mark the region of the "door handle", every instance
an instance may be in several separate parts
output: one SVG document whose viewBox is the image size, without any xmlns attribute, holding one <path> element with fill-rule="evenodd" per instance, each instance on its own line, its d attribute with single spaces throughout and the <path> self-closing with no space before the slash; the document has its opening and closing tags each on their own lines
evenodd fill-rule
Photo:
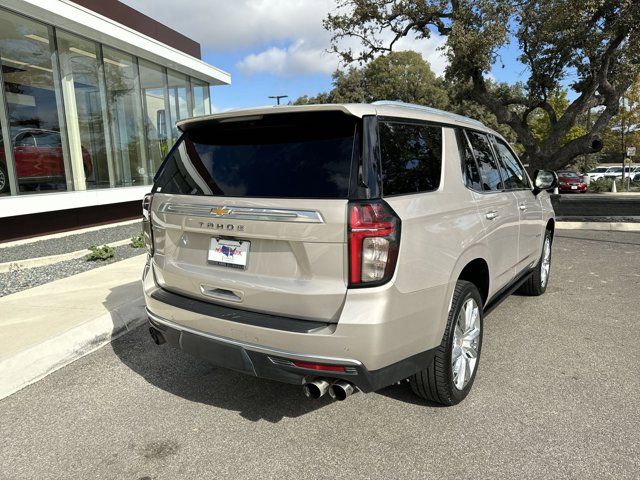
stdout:
<svg viewBox="0 0 640 480">
<path fill-rule="evenodd" d="M 522 203 L 519 205 L 519 209 L 522 211 L 526 211 L 527 209 L 527 208 L 526 204 Z"/>
<path fill-rule="evenodd" d="M 496 211 L 490 211 L 486 213 L 486 218 L 490 220 L 492 220 L 498 217 L 498 212 Z"/>
</svg>

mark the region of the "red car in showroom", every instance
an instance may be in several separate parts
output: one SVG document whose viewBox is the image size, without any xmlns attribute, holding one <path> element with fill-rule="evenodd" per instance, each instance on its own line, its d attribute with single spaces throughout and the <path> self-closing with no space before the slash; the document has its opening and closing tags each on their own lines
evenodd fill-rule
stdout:
<svg viewBox="0 0 640 480">
<path fill-rule="evenodd" d="M 18 181 L 21 187 L 34 187 L 65 182 L 65 171 L 61 138 L 59 132 L 51 130 L 37 129 L 22 129 L 13 135 L 13 151 Z M 9 191 L 9 184 L 5 154 L 3 141 L 0 137 L 0 194 Z M 85 176 L 89 178 L 93 169 L 92 161 L 88 151 L 82 146 L 83 163 Z"/>
<path fill-rule="evenodd" d="M 587 191 L 588 187 L 581 176 L 577 173 L 572 171 L 557 171 L 558 179 L 558 188 L 560 193 L 583 193 Z"/>
</svg>

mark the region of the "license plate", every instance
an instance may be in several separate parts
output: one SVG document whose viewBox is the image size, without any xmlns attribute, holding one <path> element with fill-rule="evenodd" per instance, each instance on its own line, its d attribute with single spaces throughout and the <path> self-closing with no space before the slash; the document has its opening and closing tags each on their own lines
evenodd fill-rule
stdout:
<svg viewBox="0 0 640 480">
<path fill-rule="evenodd" d="M 210 244 L 208 255 L 208 261 L 213 264 L 240 269 L 245 269 L 247 265 L 247 261 L 250 247 L 250 241 L 240 241 L 212 238 Z"/>
<path fill-rule="evenodd" d="M 579 188 L 576 186 L 571 186 L 572 191 L 573 190 L 577 190 Z"/>
</svg>

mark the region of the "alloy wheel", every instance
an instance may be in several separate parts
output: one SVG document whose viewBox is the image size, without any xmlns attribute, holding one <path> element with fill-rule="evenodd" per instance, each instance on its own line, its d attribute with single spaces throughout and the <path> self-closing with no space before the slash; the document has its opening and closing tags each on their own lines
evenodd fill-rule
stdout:
<svg viewBox="0 0 640 480">
<path fill-rule="evenodd" d="M 473 298 L 469 298 L 465 302 L 460 310 L 456 322 L 453 339 L 451 359 L 451 366 L 454 386 L 459 390 L 463 390 L 466 386 L 473 375 L 477 364 L 481 329 L 480 312 L 479 307 Z"/>
<path fill-rule="evenodd" d="M 549 275 L 551 258 L 551 246 L 550 239 L 547 237 L 544 242 L 543 253 L 541 262 L 540 279 L 541 286 L 544 288 L 547 283 Z"/>
</svg>

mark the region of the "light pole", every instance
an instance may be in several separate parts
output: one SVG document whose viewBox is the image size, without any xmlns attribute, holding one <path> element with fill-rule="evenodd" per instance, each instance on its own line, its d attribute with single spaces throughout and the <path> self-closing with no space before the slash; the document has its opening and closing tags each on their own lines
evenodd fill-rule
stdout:
<svg viewBox="0 0 640 480">
<path fill-rule="evenodd" d="M 280 105 L 280 99 L 283 98 L 288 98 L 288 95 L 277 95 L 275 96 L 269 96 L 268 98 L 272 99 L 276 99 L 277 105 Z"/>
</svg>

